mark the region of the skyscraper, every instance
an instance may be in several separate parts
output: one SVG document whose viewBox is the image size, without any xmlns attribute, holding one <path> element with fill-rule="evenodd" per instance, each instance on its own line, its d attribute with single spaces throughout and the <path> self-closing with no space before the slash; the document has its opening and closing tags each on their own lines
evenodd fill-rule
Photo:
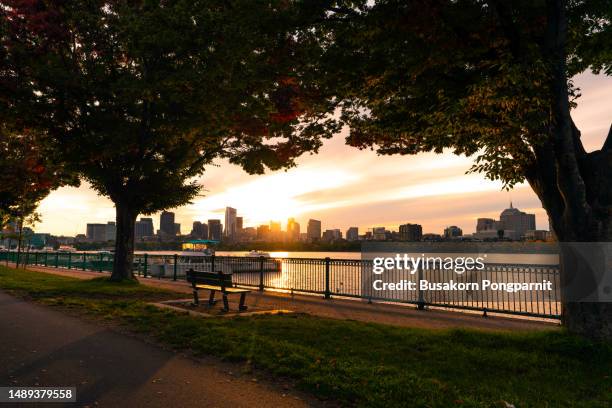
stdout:
<svg viewBox="0 0 612 408">
<path fill-rule="evenodd" d="M 321 221 L 319 220 L 309 219 L 307 227 L 307 232 L 308 240 L 313 242 L 315 241 L 319 241 L 321 238 Z"/>
<path fill-rule="evenodd" d="M 222 225 L 220 220 L 218 219 L 209 219 L 208 222 L 208 237 L 210 240 L 221 241 L 222 237 L 223 226 Z"/>
<path fill-rule="evenodd" d="M 239 232 L 243 229 L 243 217 L 239 216 L 241 217 L 236 217 L 236 231 Z"/>
<path fill-rule="evenodd" d="M 146 237 L 154 237 L 154 230 L 152 218 L 140 218 L 140 220 L 135 222 L 135 239 L 141 240 Z"/>
<path fill-rule="evenodd" d="M 291 241 L 299 241 L 300 233 L 300 223 L 296 222 L 294 218 L 289 218 L 287 224 L 287 238 Z"/>
<path fill-rule="evenodd" d="M 350 227 L 346 232 L 346 240 L 349 241 L 357 241 L 359 238 L 359 232 L 358 227 Z"/>
<path fill-rule="evenodd" d="M 208 225 L 199 221 L 194 221 L 193 224 L 191 233 L 191 237 L 198 239 L 207 239 L 208 237 Z"/>
<path fill-rule="evenodd" d="M 225 227 L 224 236 L 228 238 L 233 239 L 236 235 L 236 223 L 237 213 L 236 209 L 230 207 L 226 207 L 225 212 Z"/>
<path fill-rule="evenodd" d="M 161 235 L 170 236 L 176 236 L 175 223 L 175 215 L 173 212 L 163 211 L 160 216 L 160 229 Z"/>
</svg>

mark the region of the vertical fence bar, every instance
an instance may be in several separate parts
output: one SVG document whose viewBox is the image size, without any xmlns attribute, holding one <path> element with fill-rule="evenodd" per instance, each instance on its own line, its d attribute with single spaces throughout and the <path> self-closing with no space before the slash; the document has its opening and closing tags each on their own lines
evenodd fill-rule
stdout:
<svg viewBox="0 0 612 408">
<path fill-rule="evenodd" d="M 174 256 L 174 260 L 173 275 L 173 281 L 176 281 L 177 279 L 178 258 L 178 256 L 175 252 Z M 160 276 L 161 278 L 161 275 Z"/>
<path fill-rule="evenodd" d="M 49 266 L 48 265 L 48 253 L 49 252 L 45 251 L 44 264 L 45 267 Z"/>
<path fill-rule="evenodd" d="M 144 255 L 144 260 L 143 273 L 146 278 L 148 271 L 148 255 L 146 252 Z"/>
<path fill-rule="evenodd" d="M 82 264 L 82 270 L 85 270 L 86 268 L 86 252 L 83 253 Z"/>
<path fill-rule="evenodd" d="M 34 265 L 38 265 L 38 252 L 35 252 L 34 255 Z"/>
<path fill-rule="evenodd" d="M 259 258 L 259 291 L 264 291 L 264 258 L 265 257 L 261 256 Z"/>
<path fill-rule="evenodd" d="M 70 252 L 68 252 L 68 269 L 71 269 L 71 267 L 72 253 Z"/>
<path fill-rule="evenodd" d="M 325 299 L 330 299 L 331 295 L 330 290 L 330 258 L 326 256 L 325 261 L 325 296 L 324 294 Z"/>
<path fill-rule="evenodd" d="M 55 252 L 55 268 L 59 268 L 59 253 L 57 252 Z"/>
<path fill-rule="evenodd" d="M 100 253 L 99 256 L 99 266 L 98 271 L 101 273 L 103 269 L 103 253 Z"/>
<path fill-rule="evenodd" d="M 420 287 L 420 283 L 423 278 L 423 266 L 419 264 L 418 270 L 417 287 L 418 299 L 417 306 L 418 310 L 424 310 L 425 308 L 425 301 L 423 292 Z"/>
</svg>

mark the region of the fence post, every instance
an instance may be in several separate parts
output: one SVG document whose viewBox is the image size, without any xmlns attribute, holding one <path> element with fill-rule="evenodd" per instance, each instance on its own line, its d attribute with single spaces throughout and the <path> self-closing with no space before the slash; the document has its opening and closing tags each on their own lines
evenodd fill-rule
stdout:
<svg viewBox="0 0 612 408">
<path fill-rule="evenodd" d="M 59 253 L 57 252 L 55 252 L 55 268 L 59 268 Z"/>
<path fill-rule="evenodd" d="M 34 257 L 34 265 L 38 265 L 38 252 L 33 253 L 35 254 Z"/>
<path fill-rule="evenodd" d="M 71 269 L 72 266 L 71 265 L 72 253 L 70 252 L 68 252 L 68 269 Z"/>
<path fill-rule="evenodd" d="M 326 256 L 325 261 L 325 299 L 330 299 L 331 295 L 330 288 L 330 258 Z"/>
<path fill-rule="evenodd" d="M 146 252 L 144 255 L 144 260 L 143 273 L 146 278 L 148 271 L 148 255 Z"/>
<path fill-rule="evenodd" d="M 417 288 L 418 292 L 418 296 L 417 309 L 420 310 L 424 310 L 425 308 L 425 303 L 423 291 L 420 288 L 420 283 L 423 277 L 423 270 L 422 265 L 419 265 L 418 269 Z"/>
<path fill-rule="evenodd" d="M 259 291 L 264 291 L 264 258 L 265 257 L 261 256 L 259 258 L 260 263 L 259 268 Z"/>
<path fill-rule="evenodd" d="M 103 253 L 99 253 L 99 267 L 98 269 L 100 273 L 102 272 L 103 268 Z"/>
<path fill-rule="evenodd" d="M 215 272 L 215 256 L 214 253 L 211 257 L 211 272 Z"/>
<path fill-rule="evenodd" d="M 49 252 L 45 251 L 45 255 L 44 266 L 47 267 L 48 265 L 48 253 Z"/>
<path fill-rule="evenodd" d="M 177 279 L 177 270 L 178 256 L 175 252 L 174 256 L 174 260 L 173 277 L 173 281 L 176 281 Z M 160 277 L 161 279 L 161 275 L 160 273 Z"/>
<path fill-rule="evenodd" d="M 87 255 L 85 251 L 83 254 L 82 266 L 82 270 L 85 270 L 86 268 L 86 255 Z"/>
</svg>

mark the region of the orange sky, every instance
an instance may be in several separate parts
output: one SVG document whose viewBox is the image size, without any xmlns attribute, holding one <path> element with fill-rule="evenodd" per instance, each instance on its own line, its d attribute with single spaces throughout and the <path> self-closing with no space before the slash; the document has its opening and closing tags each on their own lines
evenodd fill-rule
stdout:
<svg viewBox="0 0 612 408">
<path fill-rule="evenodd" d="M 340 228 L 344 231 L 351 226 L 358 226 L 361 233 L 375 226 L 384 226 L 395 229 L 400 224 L 408 222 L 423 224 L 424 232 L 441 233 L 447 225 L 458 225 L 467 233 L 474 232 L 477 217 L 498 217 L 511 199 L 520 210 L 536 213 L 537 229 L 548 229 L 547 218 L 538 199 L 526 184 L 518 186 L 511 192 L 501 191 L 501 184 L 485 180 L 481 174 L 464 174 L 473 161 L 469 158 L 455 156 L 449 153 L 439 155 L 427 153 L 414 156 L 377 156 L 373 151 L 361 151 L 344 145 L 344 133 L 324 143 L 318 155 L 309 155 L 299 158 L 297 167 L 286 171 L 273 172 L 262 176 L 249 176 L 238 167 L 223 161 L 207 168 L 200 181 L 206 190 L 194 203 L 175 209 L 182 233 L 190 232 L 193 220 L 205 221 L 210 218 L 222 218 L 225 205 L 235 207 L 245 219 L 245 226 L 253 226 L 273 220 L 282 220 L 284 230 L 287 217 L 294 216 L 304 229 L 308 218 L 322 219 L 323 229 Z M 70 235 L 85 233 L 86 223 L 114 220 L 114 208 L 109 199 L 99 196 L 85 184 L 78 188 L 63 188 L 54 192 L 42 202 L 39 210 L 43 221 L 34 227 L 37 232 Z M 588 151 L 600 148 L 612 121 L 612 78 L 585 74 L 576 78 L 575 83 L 583 90 L 573 117 L 583 135 L 583 142 Z M 154 218 L 155 229 L 159 227 L 159 218 L 157 214 Z"/>
</svg>

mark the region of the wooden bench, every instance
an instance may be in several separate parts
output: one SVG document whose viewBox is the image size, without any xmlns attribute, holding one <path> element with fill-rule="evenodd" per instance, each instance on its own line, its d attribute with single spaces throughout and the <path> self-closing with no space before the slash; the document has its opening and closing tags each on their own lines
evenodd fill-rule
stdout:
<svg viewBox="0 0 612 408">
<path fill-rule="evenodd" d="M 247 310 L 245 303 L 246 294 L 251 290 L 233 287 L 232 278 L 232 274 L 225 274 L 221 271 L 217 272 L 202 272 L 191 269 L 187 271 L 187 281 L 191 283 L 193 289 L 194 305 L 199 305 L 199 299 L 198 292 L 200 289 L 209 290 L 210 294 L 208 303 L 213 306 L 216 302 L 215 297 L 215 291 L 221 291 L 223 300 L 223 309 L 225 312 L 229 311 L 228 295 L 235 294 L 240 294 L 239 311 Z"/>
</svg>

